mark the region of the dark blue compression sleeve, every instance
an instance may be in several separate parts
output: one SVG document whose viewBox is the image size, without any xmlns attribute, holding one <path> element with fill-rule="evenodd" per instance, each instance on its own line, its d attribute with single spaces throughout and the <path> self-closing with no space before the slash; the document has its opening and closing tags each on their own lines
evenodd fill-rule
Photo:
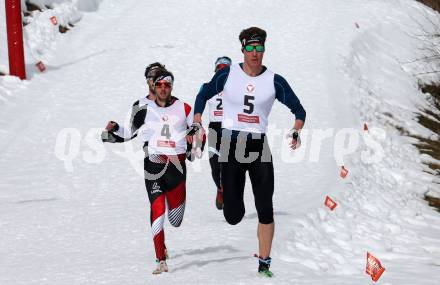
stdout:
<svg viewBox="0 0 440 285">
<path fill-rule="evenodd" d="M 217 72 L 211 80 L 210 82 L 203 84 L 198 94 L 197 95 L 196 100 L 194 106 L 194 114 L 198 113 L 202 114 L 203 112 L 207 101 L 214 96 L 222 91 L 223 91 L 224 86 L 228 77 L 230 71 L 230 67 L 225 67 Z"/>
<path fill-rule="evenodd" d="M 281 75 L 275 74 L 274 78 L 274 82 L 276 93 L 276 99 L 288 107 L 295 116 L 297 120 L 305 121 L 306 116 L 306 112 L 300 102 L 298 98 L 295 94 L 290 86 L 287 82 Z"/>
</svg>

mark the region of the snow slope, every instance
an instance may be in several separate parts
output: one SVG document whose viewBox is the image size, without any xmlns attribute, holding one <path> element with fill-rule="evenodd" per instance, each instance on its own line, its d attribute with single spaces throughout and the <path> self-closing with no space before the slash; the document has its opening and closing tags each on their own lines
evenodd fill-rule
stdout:
<svg viewBox="0 0 440 285">
<path fill-rule="evenodd" d="M 36 63 L 40 61 L 47 62 L 57 47 L 57 42 L 63 38 L 63 34 L 59 33 L 59 26 L 68 27 L 70 30 L 77 22 L 81 20 L 82 12 L 92 12 L 98 9 L 101 0 L 33 0 L 32 3 L 37 5 L 42 11 L 28 11 L 24 0 L 21 0 L 21 11 L 30 13 L 30 15 L 22 18 L 23 22 L 26 24 L 23 28 L 24 45 L 27 79 L 31 79 L 37 70 Z M 4 74 L 9 74 L 8 56 L 6 26 L 5 5 L 5 0 L 0 1 L 1 8 L 0 13 L 0 72 Z M 0 77 L 0 103 L 8 102 L 9 96 L 13 96 L 14 90 L 22 88 L 16 79 L 7 77 Z M 56 17 L 56 25 L 52 24 L 51 17 Z"/>
<path fill-rule="evenodd" d="M 371 279 L 364 273 L 367 250 L 379 258 L 386 269 L 379 284 L 437 284 L 440 273 L 440 216 L 422 200 L 423 192 L 439 189 L 434 177 L 424 171 L 421 157 L 409 139 L 400 135 L 393 126 L 405 123 L 416 135 L 436 136 L 414 122 L 416 108 L 425 105 L 409 66 L 405 70 L 400 63 L 414 59 L 416 43 L 407 34 L 418 31 L 412 20 L 439 16 L 415 1 L 346 1 L 340 0 L 318 1 L 219 1 L 171 0 L 159 2 L 105 0 L 96 13 L 85 13 L 76 27 L 56 40 L 56 46 L 47 52 L 47 73 L 33 73 L 30 81 L 18 82 L 10 77 L 3 78 L 0 87 L 8 92 L 0 108 L 0 284 L 172 284 L 372 284 Z M 276 231 L 272 254 L 275 279 L 260 279 L 255 273 L 257 262 L 251 255 L 257 251 L 256 228 L 257 221 L 248 181 L 245 196 L 247 212 L 244 220 L 237 226 L 229 226 L 214 205 L 215 191 L 206 158 L 188 166 L 188 200 L 183 226 L 177 230 L 166 224 L 166 239 L 171 255 L 169 262 L 170 273 L 152 277 L 154 254 L 149 223 L 148 203 L 141 174 L 140 142 L 122 145 L 103 145 L 99 143 L 99 131 L 109 119 L 124 121 L 131 103 L 146 93 L 143 71 L 147 63 L 161 61 L 176 75 L 174 95 L 192 104 L 200 85 L 211 77 L 215 57 L 228 54 L 236 63 L 242 58 L 237 37 L 242 29 L 252 25 L 267 29 L 268 37 L 265 64 L 290 82 L 307 111 L 306 129 L 303 135 L 303 147 L 294 154 L 289 151 L 282 133 L 291 127 L 293 118 L 285 107 L 276 103 L 272 111 L 270 133 L 276 175 L 274 200 Z M 372 151 L 364 144 L 372 137 L 383 150 L 383 157 L 374 163 L 367 163 Z M 322 205 L 327 194 L 339 204 L 333 212 Z M 344 145 L 345 137 L 355 145 L 351 154 L 334 156 L 350 147 Z M 343 181 L 339 176 L 339 167 L 342 163 L 349 169 L 349 177 Z M 370 126 L 370 134 L 363 134 L 362 127 L 365 120 Z M 384 120 L 384 113 L 392 114 L 392 118 Z"/>
</svg>

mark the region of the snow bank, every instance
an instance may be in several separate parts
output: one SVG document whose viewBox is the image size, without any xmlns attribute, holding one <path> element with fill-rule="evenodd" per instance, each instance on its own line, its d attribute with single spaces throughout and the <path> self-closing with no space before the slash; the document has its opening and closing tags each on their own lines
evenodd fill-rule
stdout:
<svg viewBox="0 0 440 285">
<path fill-rule="evenodd" d="M 82 12 L 92 12 L 97 10 L 102 0 L 32 0 L 31 2 L 40 7 L 43 11 L 33 11 L 31 17 L 25 17 L 23 20 L 27 25 L 23 28 L 25 41 L 26 63 L 33 64 L 41 60 L 47 60 L 55 48 L 55 45 L 59 37 L 61 36 L 58 30 L 58 25 L 61 25 L 67 27 L 69 23 L 74 24 L 81 20 L 83 15 Z M 0 71 L 4 73 L 8 73 L 8 58 L 6 28 L 6 21 L 0 21 Z M 5 10 L 1 7 L 0 12 L 0 18 L 5 20 Z M 49 18 L 56 16 L 58 24 L 54 26 Z M 27 11 L 25 0 L 22 0 L 22 11 Z M 0 6 L 5 8 L 5 0 L 0 0 Z"/>
<path fill-rule="evenodd" d="M 96 11 L 102 1 L 103 0 L 77 0 L 77 6 L 79 10 L 89 12 Z"/>
<path fill-rule="evenodd" d="M 71 3 L 81 11 L 92 12 L 97 10 L 102 0 L 31 0 L 31 2 L 39 6 L 40 7 L 44 7 L 48 6 L 52 7 L 57 4 L 67 3 Z M 25 0 L 22 0 L 22 5 L 24 4 Z"/>
<path fill-rule="evenodd" d="M 416 122 L 417 111 L 429 107 L 426 95 L 419 90 L 413 67 L 405 67 L 404 62 L 410 62 L 425 55 L 419 50 L 420 42 L 409 34 L 420 34 L 420 26 L 414 21 L 425 22 L 424 27 L 428 27 L 425 16 L 435 19 L 439 14 L 427 12 L 427 9 L 416 3 L 410 3 L 405 7 L 393 7 L 404 16 L 397 20 L 379 22 L 368 28 L 360 30 L 358 35 L 351 45 L 351 53 L 346 60 L 347 83 L 351 85 L 350 100 L 354 101 L 355 109 L 359 110 L 359 125 L 366 121 L 370 127 L 370 131 L 363 136 L 381 137 L 383 132 L 371 131 L 372 126 L 385 131 L 386 139 L 380 139 L 385 155 L 384 159 L 379 163 L 370 164 L 362 160 L 362 152 L 352 157 L 347 166 L 351 171 L 346 181 L 341 180 L 341 185 L 348 186 L 348 191 L 340 192 L 333 197 L 339 205 L 333 213 L 323 206 L 302 219 L 298 219 L 293 227 L 292 236 L 285 246 L 284 261 L 298 263 L 312 271 L 339 275 L 362 274 L 361 269 L 365 267 L 363 257 L 368 250 L 379 256 L 385 264 L 389 261 L 405 264 L 406 260 L 415 260 L 427 253 L 439 253 L 423 244 L 431 242 L 440 228 L 432 225 L 439 222 L 438 214 L 426 206 L 423 196 L 426 192 L 440 193 L 439 179 L 428 173 L 428 167 L 421 162 L 434 160 L 427 155 L 421 156 L 414 144 L 417 140 L 411 137 L 403 136 L 400 130 L 404 129 L 411 135 L 435 139 L 440 137 Z M 426 257 L 423 262 L 435 264 L 435 258 Z M 413 279 L 414 283 L 422 284 L 419 272 L 418 277 Z M 425 72 L 428 67 L 424 64 Z"/>
<path fill-rule="evenodd" d="M 58 24 L 66 27 L 70 24 L 75 24 L 81 19 L 82 15 L 79 11 L 74 3 L 70 2 L 59 4 L 53 3 L 53 9 L 49 9 L 41 11 L 32 11 L 32 17 L 26 17 L 27 24 L 24 28 L 24 33 L 25 41 L 29 49 L 28 50 L 35 62 L 41 61 L 46 62 L 51 52 L 54 48 L 57 40 L 61 35 L 59 31 Z M 54 25 L 51 21 L 52 16 L 57 18 L 58 25 Z"/>
<path fill-rule="evenodd" d="M 92 12 L 97 10 L 102 0 L 32 0 L 31 2 L 40 7 L 43 11 L 32 11 L 30 17 L 26 17 L 22 20 L 27 24 L 23 29 L 25 49 L 25 61 L 27 65 L 27 70 L 28 76 L 33 73 L 34 64 L 40 61 L 47 62 L 56 48 L 56 43 L 62 35 L 59 31 L 59 25 L 66 27 L 75 24 L 81 20 L 83 16 L 83 12 Z M 6 26 L 6 21 L 2 20 L 0 23 L 0 73 L 9 74 Z M 8 101 L 8 96 L 11 96 L 18 87 L 19 89 L 20 82 L 11 83 L 11 79 L 3 78 L 0 77 L 0 104 Z M 5 9 L 0 8 L 0 19 L 5 19 Z M 25 0 L 22 0 L 22 11 L 27 11 Z M 5 7 L 5 0 L 0 0 L 0 7 Z M 55 26 L 50 19 L 55 16 L 57 23 Z"/>
</svg>

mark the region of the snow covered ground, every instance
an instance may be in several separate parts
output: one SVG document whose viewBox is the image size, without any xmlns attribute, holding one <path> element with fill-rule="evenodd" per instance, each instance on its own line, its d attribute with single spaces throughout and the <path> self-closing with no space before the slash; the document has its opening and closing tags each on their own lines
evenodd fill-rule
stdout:
<svg viewBox="0 0 440 285">
<path fill-rule="evenodd" d="M 95 13 L 81 12 L 81 19 L 69 33 L 41 39 L 47 73 L 35 72 L 32 45 L 42 38 L 29 39 L 26 53 L 29 81 L 21 82 L 11 77 L 0 77 L 0 284 L 183 284 L 372 284 L 371 278 L 364 273 L 367 251 L 379 258 L 386 269 L 378 284 L 437 284 L 440 277 L 440 216 L 421 199 L 426 191 L 439 192 L 439 181 L 420 163 L 425 160 L 411 144 L 414 140 L 400 135 L 395 126 L 404 127 L 414 134 L 433 138 L 437 136 L 414 121 L 416 108 L 426 107 L 425 97 L 417 88 L 417 79 L 411 75 L 414 66 L 402 64 L 416 58 L 420 43 L 408 35 L 419 31 L 414 19 L 429 25 L 425 18 L 437 19 L 438 15 L 415 1 L 308 0 L 278 1 L 127 1 L 104 0 Z M 166 239 L 170 252 L 170 273 L 153 277 L 154 253 L 149 224 L 148 203 L 141 174 L 140 143 L 102 146 L 99 142 L 99 131 L 109 119 L 123 121 L 132 103 L 146 93 L 143 71 L 148 62 L 161 61 L 176 75 L 174 94 L 192 105 L 200 84 L 211 77 L 215 58 L 226 54 L 236 62 L 242 58 L 237 37 L 240 30 L 253 25 L 266 28 L 268 36 L 265 64 L 290 82 L 308 113 L 302 148 L 292 155 L 281 133 L 291 127 L 293 118 L 285 107 L 276 103 L 272 111 L 270 133 L 276 176 L 274 200 L 276 231 L 272 254 L 275 279 L 263 279 L 256 276 L 256 216 L 248 181 L 245 194 L 247 214 L 238 226 L 229 226 L 214 205 L 215 191 L 206 158 L 188 166 L 188 201 L 183 225 L 178 230 L 166 224 Z M 323 205 L 326 194 L 339 204 L 333 212 Z M 0 68 L 6 69 L 5 46 L 0 46 Z M 343 163 L 350 172 L 346 179 L 339 178 L 339 166 Z M 5 43 L 4 21 L 0 21 L 0 43 Z M 370 133 L 362 132 L 364 122 L 368 123 Z M 379 158 L 371 164 L 367 158 Z"/>
</svg>

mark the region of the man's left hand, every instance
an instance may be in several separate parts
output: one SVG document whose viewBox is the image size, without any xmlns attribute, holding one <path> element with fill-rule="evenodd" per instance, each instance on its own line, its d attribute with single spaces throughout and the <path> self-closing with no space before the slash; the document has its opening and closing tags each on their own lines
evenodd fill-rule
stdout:
<svg viewBox="0 0 440 285">
<path fill-rule="evenodd" d="M 301 145 L 301 141 L 299 131 L 300 130 L 292 129 L 287 136 L 289 138 L 291 138 L 291 142 L 289 144 L 290 148 L 294 150 L 298 149 Z"/>
</svg>

